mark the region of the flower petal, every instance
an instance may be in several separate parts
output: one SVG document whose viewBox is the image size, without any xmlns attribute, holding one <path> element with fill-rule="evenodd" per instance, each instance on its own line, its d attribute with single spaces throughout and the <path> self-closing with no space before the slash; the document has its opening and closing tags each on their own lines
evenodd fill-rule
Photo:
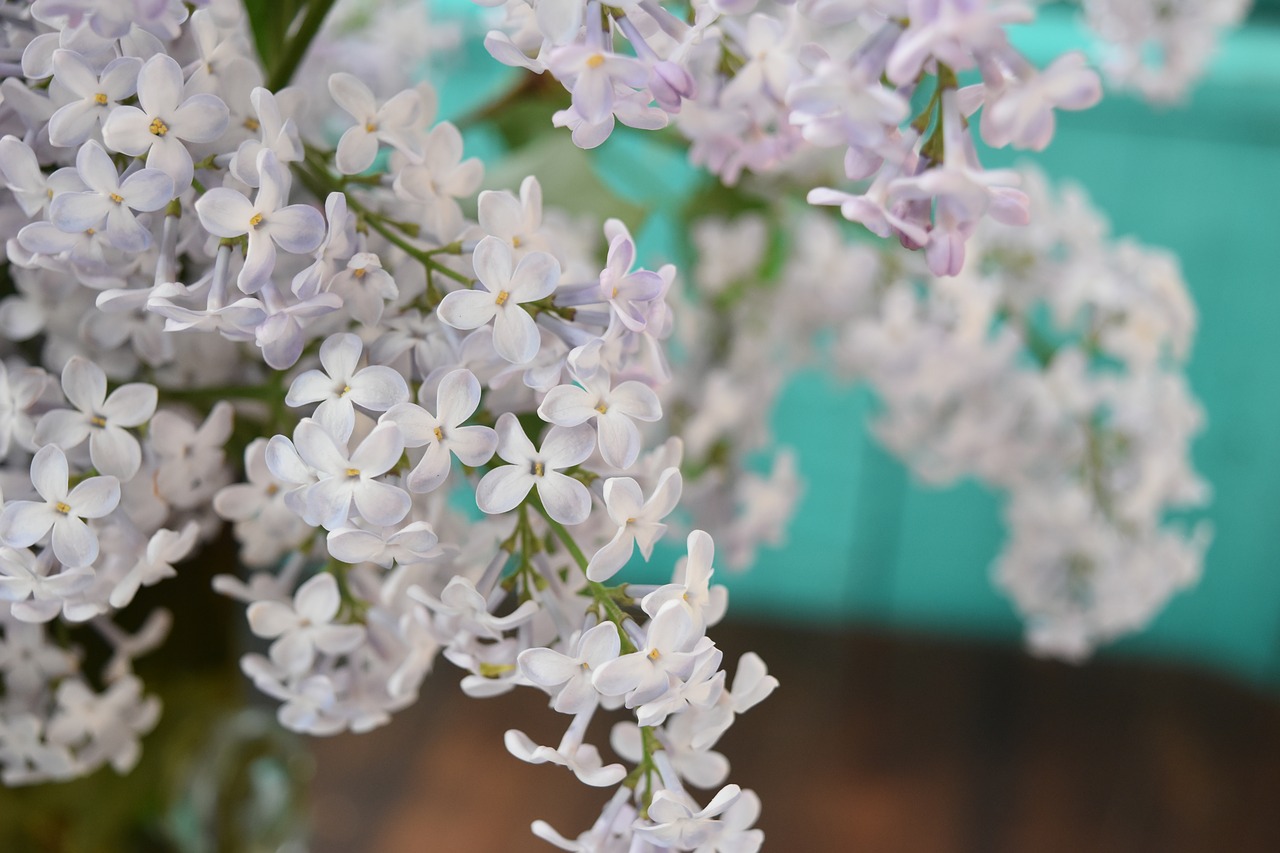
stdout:
<svg viewBox="0 0 1280 853">
<path fill-rule="evenodd" d="M 499 514 L 512 510 L 522 502 L 538 478 L 521 466 L 510 465 L 497 468 L 487 473 L 481 480 L 476 489 L 476 505 L 484 512 L 490 514 Z"/>
</svg>

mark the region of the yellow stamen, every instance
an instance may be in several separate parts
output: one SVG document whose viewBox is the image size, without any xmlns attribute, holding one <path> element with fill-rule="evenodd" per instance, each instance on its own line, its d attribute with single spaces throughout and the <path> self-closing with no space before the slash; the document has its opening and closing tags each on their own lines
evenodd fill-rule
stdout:
<svg viewBox="0 0 1280 853">
<path fill-rule="evenodd" d="M 112 193 L 109 197 L 114 203 L 118 204 L 123 203 L 124 200 L 123 197 L 116 193 Z"/>
<path fill-rule="evenodd" d="M 598 68 L 605 63 L 605 57 L 600 53 L 596 53 L 587 59 L 586 64 L 588 68 L 593 69 Z"/>
<path fill-rule="evenodd" d="M 607 406 L 602 402 L 595 407 L 595 411 L 601 414 L 607 413 Z"/>
<path fill-rule="evenodd" d="M 615 286 L 612 290 L 611 298 L 615 298 L 617 297 L 619 292 L 619 288 Z"/>
<path fill-rule="evenodd" d="M 437 441 L 442 441 L 444 438 L 443 428 L 437 426 L 434 430 L 434 435 Z"/>
<path fill-rule="evenodd" d="M 68 515 L 72 508 L 66 503 L 60 501 L 55 503 L 54 508 L 57 512 L 64 515 Z"/>
<path fill-rule="evenodd" d="M 514 236 L 512 239 L 513 248 L 518 248 L 521 246 L 522 242 L 519 236 Z"/>
<path fill-rule="evenodd" d="M 89 421 L 92 426 L 101 427 L 106 427 L 106 421 L 103 417 L 96 415 L 89 417 Z"/>
<path fill-rule="evenodd" d="M 368 122 L 370 123 L 366 123 L 365 128 L 366 132 L 371 133 L 375 133 L 378 128 L 376 124 L 372 122 Z"/>
<path fill-rule="evenodd" d="M 545 465 L 541 462 L 534 462 L 532 468 L 533 475 L 540 477 L 545 475 Z"/>
<path fill-rule="evenodd" d="M 340 393 L 340 396 L 344 396 L 351 392 L 352 388 L 348 385 L 344 385 Z"/>
<path fill-rule="evenodd" d="M 345 473 L 347 477 L 359 477 L 360 473 L 359 469 L 352 468 L 348 468 Z"/>
<path fill-rule="evenodd" d="M 89 236 L 96 234 L 96 229 L 92 228 L 87 228 L 84 233 Z"/>
<path fill-rule="evenodd" d="M 648 653 L 647 657 L 652 660 L 657 660 L 661 656 L 659 651 L 655 648 Z"/>
<path fill-rule="evenodd" d="M 95 94 L 93 99 L 96 104 L 102 106 L 107 104 L 109 100 L 107 95 L 100 92 Z"/>
<path fill-rule="evenodd" d="M 165 122 L 159 118 L 157 118 L 152 120 L 149 127 L 150 133 L 159 137 L 165 136 L 168 132 L 169 128 Z"/>
<path fill-rule="evenodd" d="M 260 123 L 256 119 L 249 117 L 244 120 L 243 125 L 245 128 L 251 132 L 257 132 L 260 128 Z"/>
<path fill-rule="evenodd" d="M 497 296 L 495 301 L 497 306 L 501 306 L 505 304 L 509 297 L 509 292 L 504 290 L 499 292 Z"/>
<path fill-rule="evenodd" d="M 352 271 L 356 279 L 362 279 L 366 274 L 367 270 L 364 268 L 359 268 Z"/>
<path fill-rule="evenodd" d="M 260 225 L 263 220 L 263 215 L 260 213 L 255 213 L 248 222 L 251 227 L 256 227 Z"/>
</svg>

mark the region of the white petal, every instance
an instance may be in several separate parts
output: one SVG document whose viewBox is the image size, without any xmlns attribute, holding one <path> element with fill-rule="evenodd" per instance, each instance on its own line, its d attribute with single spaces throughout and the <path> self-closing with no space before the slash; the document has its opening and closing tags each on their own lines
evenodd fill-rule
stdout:
<svg viewBox="0 0 1280 853">
<path fill-rule="evenodd" d="M 271 212 L 266 224 L 269 235 L 283 250 L 295 254 L 305 254 L 315 251 L 323 241 L 326 229 L 323 215 L 315 208 L 302 204 L 296 204 Z"/>
<path fill-rule="evenodd" d="M 600 583 L 608 580 L 626 565 L 634 553 L 634 539 L 626 525 L 620 527 L 611 540 L 591 557 L 585 574 L 589 580 Z"/>
<path fill-rule="evenodd" d="M 419 494 L 434 491 L 446 480 L 451 469 L 451 454 L 439 443 L 431 443 L 421 459 L 406 479 L 406 484 L 411 491 Z"/>
<path fill-rule="evenodd" d="M 539 417 L 550 423 L 570 427 L 584 423 L 599 414 L 595 408 L 596 398 L 593 394 L 575 385 L 558 385 L 547 393 L 537 411 Z"/>
<path fill-rule="evenodd" d="M 476 489 L 476 505 L 484 512 L 490 514 L 504 513 L 513 509 L 520 504 L 538 479 L 529 471 L 519 466 L 511 465 L 497 468 L 487 473 L 481 480 Z"/>
<path fill-rule="evenodd" d="M 80 568 L 92 564 L 97 558 L 99 551 L 99 545 L 96 535 L 81 519 L 67 514 L 53 523 L 52 546 L 55 557 L 68 568 Z"/>
<path fill-rule="evenodd" d="M 296 627 L 299 620 L 291 607 L 283 602 L 266 600 L 252 602 L 247 609 L 247 616 L 251 631 L 257 636 L 269 639 L 274 638 Z"/>
<path fill-rule="evenodd" d="M 331 573 L 321 572 L 308 580 L 299 587 L 294 598 L 294 608 L 298 616 L 309 621 L 313 624 L 324 624 L 330 622 L 340 608 L 341 600 L 336 580 Z"/>
<path fill-rule="evenodd" d="M 559 470 L 581 464 L 589 457 L 596 443 L 594 433 L 589 424 L 573 427 L 552 426 L 547 432 L 541 448 L 541 455 L 545 457 L 548 468 Z"/>
<path fill-rule="evenodd" d="M 523 308 L 509 302 L 495 313 L 493 341 L 494 348 L 501 357 L 514 364 L 527 364 L 539 353 L 541 337 L 534 320 Z"/>
<path fill-rule="evenodd" d="M 547 471 L 543 477 L 533 477 L 537 482 L 538 493 L 550 517 L 564 525 L 576 525 L 586 520 L 590 513 L 591 505 L 591 496 L 586 487 L 579 481 L 555 471 Z"/>
<path fill-rule="evenodd" d="M 109 424 L 95 429 L 90 432 L 90 457 L 95 468 L 101 472 L 125 481 L 131 480 L 141 466 L 141 449 L 137 440 L 122 428 Z"/>
<path fill-rule="evenodd" d="M 122 182 L 119 193 L 130 208 L 140 211 L 155 211 L 163 207 L 173 199 L 175 194 L 173 179 L 162 171 L 145 168 L 130 175 Z"/>
<path fill-rule="evenodd" d="M 66 457 L 60 448 L 51 445 L 42 448 L 34 455 L 30 467 L 30 476 L 33 486 L 41 497 L 50 502 L 63 500 L 67 495 L 69 471 Z"/>
<path fill-rule="evenodd" d="M 445 295 L 437 309 L 437 315 L 442 322 L 456 329 L 467 330 L 476 328 L 489 322 L 498 311 L 494 294 L 483 289 L 454 291 Z"/>
<path fill-rule="evenodd" d="M 409 399 L 409 389 L 402 375 L 391 367 L 376 365 L 361 369 L 353 378 L 350 386 L 351 390 L 347 396 L 355 404 L 374 411 L 385 411 L 397 404 L 405 402 Z"/>
<path fill-rule="evenodd" d="M 494 454 L 498 441 L 496 432 L 492 428 L 477 425 L 457 427 L 450 431 L 446 439 L 448 450 L 458 457 L 463 464 L 472 467 L 477 467 L 487 462 Z"/>
<path fill-rule="evenodd" d="M 371 523 L 382 526 L 389 526 L 399 523 L 409 512 L 412 502 L 409 494 L 402 489 L 387 483 L 372 480 L 362 483 L 354 492 L 354 498 L 357 510 L 363 519 Z"/>
<path fill-rule="evenodd" d="M 637 427 L 627 416 L 610 412 L 596 419 L 601 455 L 610 466 L 625 470 L 635 462 L 639 454 L 641 443 Z"/>
<path fill-rule="evenodd" d="M 561 272 L 559 263 L 554 256 L 543 252 L 533 252 L 522 258 L 511 277 L 510 291 L 516 302 L 528 302 L 542 299 L 553 293 L 559 281 Z"/>
<path fill-rule="evenodd" d="M 445 427 L 455 427 L 462 423 L 474 413 L 479 405 L 481 394 L 480 382 L 470 370 L 458 369 L 446 374 L 438 386 L 436 400 L 436 416 Z"/>
<path fill-rule="evenodd" d="M 144 383 L 129 383 L 118 388 L 104 401 L 99 411 L 109 422 L 122 427 L 133 427 L 138 426 L 150 419 L 155 412 L 158 399 L 158 392 L 155 386 Z"/>
<path fill-rule="evenodd" d="M 487 235 L 477 245 L 473 255 L 473 264 L 477 277 L 493 295 L 505 290 L 510 290 L 512 274 L 512 248 L 506 241 Z"/>
<path fill-rule="evenodd" d="M 195 203 L 196 210 L 202 226 L 216 237 L 232 238 L 248 233 L 250 219 L 255 215 L 254 207 L 246 197 L 237 191 L 225 188 L 214 188 L 202 195 Z"/>
<path fill-rule="evenodd" d="M 121 494 L 119 481 L 114 475 L 92 477 L 81 482 L 72 489 L 65 500 L 75 514 L 85 518 L 100 518 L 110 513 L 118 506 Z"/>
</svg>

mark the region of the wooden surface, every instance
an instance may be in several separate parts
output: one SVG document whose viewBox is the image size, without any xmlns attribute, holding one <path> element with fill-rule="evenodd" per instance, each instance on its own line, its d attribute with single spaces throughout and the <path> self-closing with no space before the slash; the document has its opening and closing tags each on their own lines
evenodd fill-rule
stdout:
<svg viewBox="0 0 1280 853">
<path fill-rule="evenodd" d="M 1081 853 L 1192 853 L 1275 853 L 1280 850 L 1280 701 L 1211 675 L 1148 663 L 1094 663 L 1081 668 L 1031 659 L 1018 651 L 968 642 L 872 633 L 814 633 L 774 626 L 722 626 L 712 632 L 732 665 L 747 648 L 759 651 L 782 684 L 770 699 L 740 718 L 719 746 L 734 764 L 730 780 L 757 790 L 764 802 L 765 850 L 789 853 Z M 553 713 L 531 689 L 484 701 L 468 699 L 457 687 L 458 672 L 442 661 L 418 704 L 375 733 L 313 741 L 318 768 L 314 789 L 315 853 L 504 853 L 555 849 L 528 834 L 529 822 L 542 817 L 569 837 L 589 826 L 609 792 L 586 788 L 561 768 L 525 765 L 507 754 L 501 742 L 504 729 L 522 726 L 537 742 L 555 744 L 568 718 Z M 595 742 L 603 746 L 608 720 L 599 723 Z"/>
</svg>

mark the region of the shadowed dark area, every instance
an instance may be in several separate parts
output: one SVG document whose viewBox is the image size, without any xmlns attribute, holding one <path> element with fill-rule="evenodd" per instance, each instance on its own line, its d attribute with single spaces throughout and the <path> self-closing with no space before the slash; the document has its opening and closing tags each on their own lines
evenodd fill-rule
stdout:
<svg viewBox="0 0 1280 853">
<path fill-rule="evenodd" d="M 757 650 L 782 684 L 772 697 L 739 719 L 718 746 L 734 764 L 730 779 L 762 796 L 766 850 L 811 853 L 992 853 L 1273 852 L 1280 849 L 1275 803 L 1280 791 L 1280 701 L 1204 672 L 1147 662 L 1105 661 L 1078 667 L 1032 659 L 1020 651 L 969 641 L 873 632 L 814 632 L 785 627 L 734 624 L 713 629 L 731 674 L 742 651 Z M 346 851 L 501 853 L 555 849 L 528 834 L 529 822 L 541 817 L 570 837 L 587 828 L 610 792 L 588 789 L 561 768 L 525 765 L 505 753 L 503 730 L 518 725 L 539 743 L 556 744 L 568 720 L 547 708 L 541 694 L 525 689 L 493 700 L 470 700 L 457 688 L 458 674 L 442 662 L 419 703 L 373 734 L 312 741 L 319 768 L 314 788 L 315 853 Z M 598 721 L 593 741 L 604 747 L 611 720 Z"/>
</svg>

